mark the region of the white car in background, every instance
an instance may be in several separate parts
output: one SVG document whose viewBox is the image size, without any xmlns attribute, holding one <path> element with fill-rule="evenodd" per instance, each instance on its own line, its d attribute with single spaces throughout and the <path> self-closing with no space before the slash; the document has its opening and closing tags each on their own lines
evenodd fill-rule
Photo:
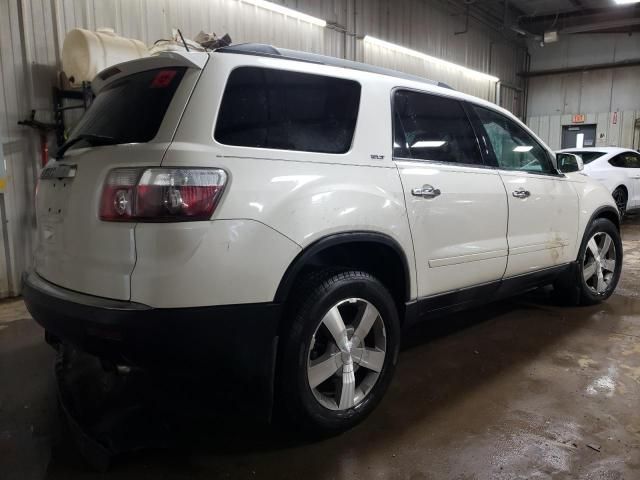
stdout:
<svg viewBox="0 0 640 480">
<path fill-rule="evenodd" d="M 562 150 L 559 152 L 577 154 L 582 157 L 584 165 L 584 173 L 598 180 L 608 188 L 614 198 L 621 216 L 628 211 L 640 208 L 640 152 L 631 149 L 616 147 L 592 147 L 590 148 L 571 148 Z"/>
</svg>

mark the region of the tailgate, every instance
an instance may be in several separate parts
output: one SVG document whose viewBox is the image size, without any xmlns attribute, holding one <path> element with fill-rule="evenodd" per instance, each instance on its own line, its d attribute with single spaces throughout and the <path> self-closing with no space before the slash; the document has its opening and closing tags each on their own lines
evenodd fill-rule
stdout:
<svg viewBox="0 0 640 480">
<path fill-rule="evenodd" d="M 135 222 L 102 222 L 98 215 L 103 184 L 110 170 L 121 167 L 159 166 L 170 143 L 201 69 L 178 56 L 146 58 L 111 67 L 98 75 L 94 84 L 98 92 L 96 99 L 69 137 L 69 141 L 75 141 L 61 160 L 50 162 L 41 174 L 36 195 L 36 208 L 38 228 L 38 244 L 35 257 L 35 270 L 41 277 L 59 286 L 91 295 L 122 300 L 130 300 L 130 277 L 136 262 Z"/>
</svg>

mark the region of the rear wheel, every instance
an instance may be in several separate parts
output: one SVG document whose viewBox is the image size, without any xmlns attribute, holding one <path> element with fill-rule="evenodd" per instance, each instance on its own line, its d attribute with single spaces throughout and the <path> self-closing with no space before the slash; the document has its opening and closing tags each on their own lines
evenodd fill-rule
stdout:
<svg viewBox="0 0 640 480">
<path fill-rule="evenodd" d="M 622 187 L 617 187 L 612 194 L 612 195 L 618 209 L 621 219 L 626 213 L 628 197 L 626 190 Z"/>
<path fill-rule="evenodd" d="M 396 304 L 388 291 L 374 276 L 358 271 L 334 272 L 311 276 L 297 295 L 299 299 L 294 309 L 290 328 L 284 333 L 280 372 L 280 393 L 289 419 L 314 434 L 330 434 L 346 430 L 363 420 L 378 404 L 390 383 L 399 350 L 400 331 Z"/>
</svg>

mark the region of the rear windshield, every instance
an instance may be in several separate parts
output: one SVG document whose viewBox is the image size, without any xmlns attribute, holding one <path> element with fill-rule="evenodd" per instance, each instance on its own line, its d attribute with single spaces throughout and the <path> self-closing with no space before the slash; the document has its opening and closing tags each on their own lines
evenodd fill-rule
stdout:
<svg viewBox="0 0 640 480">
<path fill-rule="evenodd" d="M 231 73 L 224 93 L 215 131 L 215 139 L 222 144 L 239 146 L 340 154 L 350 149 L 357 119 L 360 97 L 360 84 L 355 81 L 311 74 L 253 67 L 239 67 Z"/>
<path fill-rule="evenodd" d="M 582 158 L 584 164 L 587 164 L 591 162 L 604 155 L 605 155 L 605 152 L 587 151 L 567 151 L 564 153 L 570 153 L 578 155 Z"/>
<path fill-rule="evenodd" d="M 108 144 L 137 143 L 147 142 L 155 137 L 174 94 L 187 68 L 172 68 L 155 69 L 133 74 L 112 83 L 99 93 L 70 135 L 69 140 L 80 135 L 92 135 L 108 138 Z M 72 148 L 79 148 L 97 144 L 82 140 L 75 144 Z"/>
</svg>

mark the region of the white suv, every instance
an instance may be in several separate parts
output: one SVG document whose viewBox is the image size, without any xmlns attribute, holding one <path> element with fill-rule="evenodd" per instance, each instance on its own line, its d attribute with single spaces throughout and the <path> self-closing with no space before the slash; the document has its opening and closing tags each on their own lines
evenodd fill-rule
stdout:
<svg viewBox="0 0 640 480">
<path fill-rule="evenodd" d="M 207 374 L 227 374 L 228 383 L 270 411 L 274 399 L 288 418 L 314 431 L 335 432 L 356 424 L 378 404 L 391 380 L 403 330 L 421 320 L 551 283 L 572 303 L 593 303 L 610 297 L 618 282 L 622 260 L 618 211 L 608 191 L 577 171 L 581 165 L 575 155 L 555 154 L 514 116 L 495 105 L 420 78 L 352 62 L 248 43 L 207 53 L 164 54 L 115 66 L 100 73 L 92 84 L 97 97 L 60 153 L 41 173 L 37 194 L 39 243 L 33 271 L 24 277 L 24 297 L 31 314 L 46 330 L 49 341 L 87 351 L 109 362 L 159 369 L 200 365 Z"/>
</svg>

